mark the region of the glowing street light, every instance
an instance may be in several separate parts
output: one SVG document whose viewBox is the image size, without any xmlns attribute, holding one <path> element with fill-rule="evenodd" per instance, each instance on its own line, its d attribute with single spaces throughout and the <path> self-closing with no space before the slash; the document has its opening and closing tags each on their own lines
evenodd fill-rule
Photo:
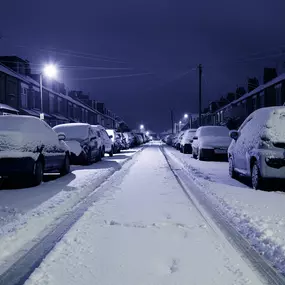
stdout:
<svg viewBox="0 0 285 285">
<path fill-rule="evenodd" d="M 47 77 L 51 78 L 55 78 L 57 77 L 58 69 L 56 65 L 52 64 L 47 64 L 49 65 L 45 65 L 43 69 L 43 74 Z"/>
<path fill-rule="evenodd" d="M 149 136 L 149 131 L 148 132 L 147 130 L 146 135 Z"/>
<path fill-rule="evenodd" d="M 58 69 L 56 65 L 52 64 L 49 64 L 45 65 L 41 73 L 40 74 L 40 87 L 41 105 L 41 112 L 40 117 L 43 121 L 44 118 L 43 105 L 43 86 L 42 82 L 43 80 L 43 76 L 45 76 L 52 79 L 56 78 L 58 71 Z"/>
<path fill-rule="evenodd" d="M 142 125 L 144 124 L 140 125 L 140 130 L 143 130 L 144 129 L 144 125 Z"/>
<path fill-rule="evenodd" d="M 179 121 L 180 126 L 182 123 L 182 121 Z"/>
<path fill-rule="evenodd" d="M 188 118 L 188 114 L 184 114 L 184 118 L 187 119 Z"/>
</svg>

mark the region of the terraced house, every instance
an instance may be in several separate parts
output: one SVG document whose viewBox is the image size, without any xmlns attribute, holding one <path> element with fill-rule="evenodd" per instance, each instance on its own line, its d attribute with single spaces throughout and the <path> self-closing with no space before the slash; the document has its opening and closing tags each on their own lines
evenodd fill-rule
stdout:
<svg viewBox="0 0 285 285">
<path fill-rule="evenodd" d="M 47 80 L 43 79 L 43 111 L 45 121 L 52 126 L 63 123 L 74 122 L 87 122 L 91 124 L 99 124 L 107 128 L 117 128 L 121 119 L 105 107 L 104 103 L 98 102 L 92 99 L 81 91 L 72 91 L 68 92 L 64 84 L 53 80 Z M 0 59 L 0 114 L 4 115 L 13 114 L 22 114 L 40 117 L 41 109 L 40 83 L 40 78 L 39 74 L 32 74 L 29 62 L 18 57 L 14 56 L 2 56 Z"/>
<path fill-rule="evenodd" d="M 202 115 L 202 125 L 227 125 L 231 129 L 239 127 L 247 116 L 254 111 L 260 108 L 273 106 L 284 105 L 285 101 L 285 73 L 278 76 L 271 72 L 268 73 L 268 69 L 264 69 L 264 73 L 263 84 L 257 87 L 236 99 L 234 99 L 230 102 L 224 98 L 210 103 L 209 106 Z M 193 126 L 198 126 L 198 119 L 193 122 Z"/>
</svg>

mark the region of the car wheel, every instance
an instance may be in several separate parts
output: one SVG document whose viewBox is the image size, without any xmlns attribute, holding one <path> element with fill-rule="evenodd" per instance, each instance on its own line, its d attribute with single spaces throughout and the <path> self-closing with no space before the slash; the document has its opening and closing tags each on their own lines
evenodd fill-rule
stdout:
<svg viewBox="0 0 285 285">
<path fill-rule="evenodd" d="M 197 159 L 197 155 L 196 155 L 194 150 L 192 150 L 192 157 L 195 159 Z"/>
<path fill-rule="evenodd" d="M 105 155 L 105 148 L 102 149 L 101 157 L 103 158 Z"/>
<path fill-rule="evenodd" d="M 109 156 L 112 157 L 114 153 L 113 148 L 112 146 L 110 153 L 109 151 Z"/>
<path fill-rule="evenodd" d="M 62 169 L 60 171 L 60 175 L 63 176 L 69 173 L 70 171 L 70 159 L 68 154 L 66 154 L 63 164 Z"/>
<path fill-rule="evenodd" d="M 102 160 L 102 151 L 100 148 L 96 157 L 96 162 L 98 162 Z"/>
<path fill-rule="evenodd" d="M 200 147 L 198 150 L 198 158 L 201 162 L 202 161 L 205 159 L 203 155 L 202 154 Z"/>
<path fill-rule="evenodd" d="M 257 162 L 256 160 L 252 167 L 251 174 L 251 181 L 253 189 L 258 190 L 259 190 L 263 189 L 264 185 L 264 181 L 260 173 L 260 170 Z"/>
<path fill-rule="evenodd" d="M 35 162 L 34 169 L 34 173 L 32 174 L 31 181 L 32 186 L 36 186 L 40 185 L 43 179 L 43 163 L 39 160 Z"/>
<path fill-rule="evenodd" d="M 87 154 L 86 161 L 86 165 L 91 165 L 93 162 L 92 153 L 90 149 L 89 149 Z"/>
<path fill-rule="evenodd" d="M 238 175 L 234 168 L 234 164 L 233 159 L 232 157 L 229 157 L 229 173 L 230 177 L 234 179 L 238 178 Z"/>
</svg>

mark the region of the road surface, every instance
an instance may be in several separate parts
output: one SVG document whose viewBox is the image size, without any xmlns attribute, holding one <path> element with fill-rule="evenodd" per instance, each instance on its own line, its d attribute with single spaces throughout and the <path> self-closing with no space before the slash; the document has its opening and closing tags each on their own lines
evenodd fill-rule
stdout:
<svg viewBox="0 0 285 285">
<path fill-rule="evenodd" d="M 185 194 L 185 188 L 171 168 L 161 149 L 160 144 L 152 144 L 138 154 L 132 164 L 126 165 L 98 189 L 99 198 L 72 227 L 56 245 L 24 284 L 29 285 L 98 284 L 102 285 L 117 284 L 131 285 L 136 284 L 182 284 L 270 284 L 251 264 L 247 257 L 242 255 L 228 240 L 224 234 L 197 204 Z"/>
</svg>

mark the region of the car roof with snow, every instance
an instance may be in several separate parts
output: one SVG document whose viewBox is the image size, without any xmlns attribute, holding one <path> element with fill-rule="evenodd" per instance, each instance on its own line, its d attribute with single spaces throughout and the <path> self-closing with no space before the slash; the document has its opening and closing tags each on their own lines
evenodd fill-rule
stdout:
<svg viewBox="0 0 285 285">
<path fill-rule="evenodd" d="M 31 133 L 38 132 L 38 128 L 43 126 L 42 121 L 38 118 L 33 116 L 15 115 L 11 115 L 7 116 L 0 116 L 0 129 L 3 130 L 23 130 L 23 131 Z"/>
<path fill-rule="evenodd" d="M 259 109 L 250 114 L 241 126 L 239 130 L 243 129 L 244 125 L 252 119 L 255 127 L 253 129 L 249 129 L 247 134 L 249 137 L 258 135 L 258 136 L 266 138 L 272 141 L 285 141 L 285 107 L 281 106 L 277 107 L 267 107 Z"/>
</svg>

